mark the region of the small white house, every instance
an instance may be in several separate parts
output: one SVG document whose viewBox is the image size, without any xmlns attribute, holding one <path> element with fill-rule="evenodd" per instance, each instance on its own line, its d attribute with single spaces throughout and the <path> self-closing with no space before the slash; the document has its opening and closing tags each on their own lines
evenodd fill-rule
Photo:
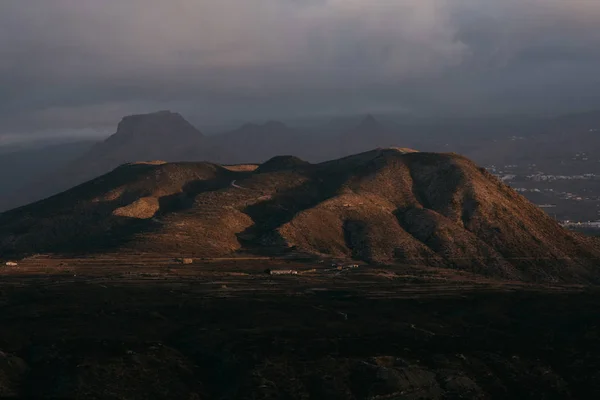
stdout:
<svg viewBox="0 0 600 400">
<path fill-rule="evenodd" d="M 268 272 L 272 275 L 297 275 L 298 273 L 298 271 L 294 270 L 271 270 Z"/>
</svg>

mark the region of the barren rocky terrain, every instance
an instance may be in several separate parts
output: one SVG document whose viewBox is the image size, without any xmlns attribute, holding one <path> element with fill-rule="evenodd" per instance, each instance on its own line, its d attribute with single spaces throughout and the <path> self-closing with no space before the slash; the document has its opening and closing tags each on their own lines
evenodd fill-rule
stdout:
<svg viewBox="0 0 600 400">
<path fill-rule="evenodd" d="M 599 331 L 595 318 L 600 301 L 597 285 L 600 250 L 596 239 L 566 230 L 514 190 L 467 158 L 451 153 L 424 153 L 402 148 L 383 148 L 314 165 L 292 156 L 279 156 L 260 164 L 221 165 L 203 162 L 140 162 L 125 164 L 107 174 L 47 199 L 0 215 L 0 398 L 135 399 L 499 399 L 514 398 L 577 399 L 598 397 Z"/>
<path fill-rule="evenodd" d="M 375 150 L 319 164 L 311 164 L 290 156 L 276 157 L 260 165 L 224 166 L 202 162 L 175 163 L 151 162 L 126 164 L 107 174 L 53 197 L 0 215 L 0 252 L 6 256 L 21 256 L 39 253 L 66 254 L 82 253 L 93 254 L 139 251 L 197 257 L 231 256 L 239 253 L 277 255 L 292 251 L 316 255 L 325 255 L 378 263 L 398 262 L 468 271 L 490 277 L 533 281 L 594 282 L 598 280 L 597 264 L 600 259 L 598 241 L 566 230 L 541 210 L 498 179 L 462 156 L 449 153 L 422 153 L 407 149 L 388 148 Z"/>
<path fill-rule="evenodd" d="M 103 257 L 68 259 L 37 257 L 21 261 L 17 267 L 0 269 L 0 398 L 131 399 L 539 399 L 577 399 L 598 397 L 599 330 L 595 316 L 600 303 L 597 289 L 579 286 L 541 285 L 492 281 L 475 275 L 434 268 L 364 266 L 339 271 L 328 262 L 259 259 L 207 260 L 184 265 L 167 258 L 138 254 L 133 257 Z M 297 269 L 298 276 L 270 276 L 264 269 Z"/>
</svg>

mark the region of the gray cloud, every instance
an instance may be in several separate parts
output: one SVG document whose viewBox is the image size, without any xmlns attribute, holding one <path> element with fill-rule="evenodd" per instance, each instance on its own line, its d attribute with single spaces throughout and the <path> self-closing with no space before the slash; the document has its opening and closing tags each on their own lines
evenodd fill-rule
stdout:
<svg viewBox="0 0 600 400">
<path fill-rule="evenodd" d="M 600 66 L 600 8 L 595 0 L 376 0 L 51 0 L 3 0 L 0 7 L 0 132 L 113 125 L 124 114 L 169 107 L 194 114 L 210 123 L 234 116 L 241 118 L 264 118 L 290 115 L 408 109 L 423 112 L 486 112 L 511 109 L 540 110 L 576 100 L 582 106 L 600 106 L 595 88 L 600 82 L 596 72 Z"/>
</svg>

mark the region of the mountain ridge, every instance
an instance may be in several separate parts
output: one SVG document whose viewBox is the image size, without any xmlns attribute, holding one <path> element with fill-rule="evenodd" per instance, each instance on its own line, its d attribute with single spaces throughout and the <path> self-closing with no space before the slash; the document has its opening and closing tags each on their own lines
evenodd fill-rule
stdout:
<svg viewBox="0 0 600 400">
<path fill-rule="evenodd" d="M 503 279 L 577 282 L 597 280 L 600 251 L 595 241 L 565 230 L 543 212 L 509 187 L 466 158 L 452 153 L 427 153 L 385 148 L 317 164 L 287 157 L 270 160 L 255 169 L 244 169 L 204 162 L 124 164 L 109 173 L 51 198 L 0 215 L 0 251 L 4 254 L 135 251 L 207 257 L 230 256 L 240 252 L 259 252 L 263 254 L 280 255 L 293 250 L 314 255 L 355 259 L 372 263 L 402 263 L 458 269 Z"/>
<path fill-rule="evenodd" d="M 81 156 L 76 158 L 60 169 L 22 188 L 18 192 L 1 202 L 0 209 L 7 209 L 40 199 L 59 192 L 108 172 L 124 163 L 148 160 L 183 161 L 208 160 L 212 162 L 229 164 L 244 163 L 260 163 L 281 154 L 289 154 L 314 159 L 324 159 L 347 155 L 353 152 L 365 150 L 374 136 L 365 131 L 364 140 L 359 139 L 360 145 L 350 148 L 340 147 L 341 152 L 334 150 L 339 146 L 328 142 L 327 138 L 314 137 L 291 127 L 280 121 L 270 120 L 262 124 L 247 123 L 234 130 L 217 135 L 206 136 L 185 119 L 181 114 L 167 110 L 162 110 L 145 114 L 136 114 L 123 117 L 117 126 L 116 132 L 104 140 L 95 144 Z M 361 136 L 359 124 L 350 131 L 354 138 L 349 141 L 357 142 L 356 136 Z M 362 120 L 362 124 L 371 120 L 369 129 L 379 125 L 371 115 Z M 349 138 L 341 138 L 342 143 L 348 142 Z M 324 145 L 317 144 L 323 140 L 328 143 Z M 309 157 L 313 152 L 315 157 Z"/>
<path fill-rule="evenodd" d="M 290 154 L 312 162 L 317 162 L 363 152 L 371 148 L 401 146 L 430 151 L 456 151 L 486 165 L 507 165 L 528 163 L 537 166 L 545 172 L 558 173 L 557 160 L 569 162 L 578 153 L 594 153 L 598 148 L 598 112 L 575 114 L 533 121 L 491 120 L 455 121 L 439 124 L 412 121 L 417 125 L 383 123 L 371 115 L 361 117 L 313 130 L 294 128 L 273 120 L 262 124 L 245 124 L 234 130 L 216 135 L 205 136 L 177 113 L 161 111 L 124 117 L 113 135 L 84 154 L 75 155 L 73 161 L 48 162 L 48 171 L 35 173 L 22 166 L 24 176 L 29 176 L 28 183 L 18 183 L 0 199 L 0 210 L 4 210 L 46 197 L 105 173 L 123 163 L 147 160 L 183 161 L 206 160 L 222 164 L 241 163 L 261 163 L 277 155 Z M 8 179 L 18 182 L 20 160 L 16 160 L 17 171 L 7 171 Z M 588 172 L 594 172 L 596 165 L 587 165 Z M 488 135 L 500 135 L 493 142 Z M 515 139 L 515 132 L 524 135 Z M 577 173 L 584 167 L 577 165 Z M 459 144 L 454 138 L 462 138 Z"/>
</svg>

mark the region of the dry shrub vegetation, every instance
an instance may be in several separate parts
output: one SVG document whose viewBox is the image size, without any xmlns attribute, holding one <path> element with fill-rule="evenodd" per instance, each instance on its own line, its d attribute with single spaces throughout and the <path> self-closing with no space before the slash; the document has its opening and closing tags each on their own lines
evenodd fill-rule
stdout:
<svg viewBox="0 0 600 400">
<path fill-rule="evenodd" d="M 124 165 L 105 175 L 50 198 L 0 215 L 0 253 L 10 256 L 37 253 L 109 252 L 136 251 L 177 254 L 192 257 L 217 257 L 243 252 L 278 254 L 291 250 L 378 263 L 399 263 L 458 269 L 499 278 L 547 281 L 595 281 L 600 249 L 594 240 L 565 230 L 536 206 L 466 158 L 455 154 L 423 153 L 393 148 L 376 150 L 319 164 L 311 164 L 290 156 L 276 157 L 257 167 L 253 165 L 225 166 L 200 162 L 174 163 L 138 163 Z"/>
</svg>

